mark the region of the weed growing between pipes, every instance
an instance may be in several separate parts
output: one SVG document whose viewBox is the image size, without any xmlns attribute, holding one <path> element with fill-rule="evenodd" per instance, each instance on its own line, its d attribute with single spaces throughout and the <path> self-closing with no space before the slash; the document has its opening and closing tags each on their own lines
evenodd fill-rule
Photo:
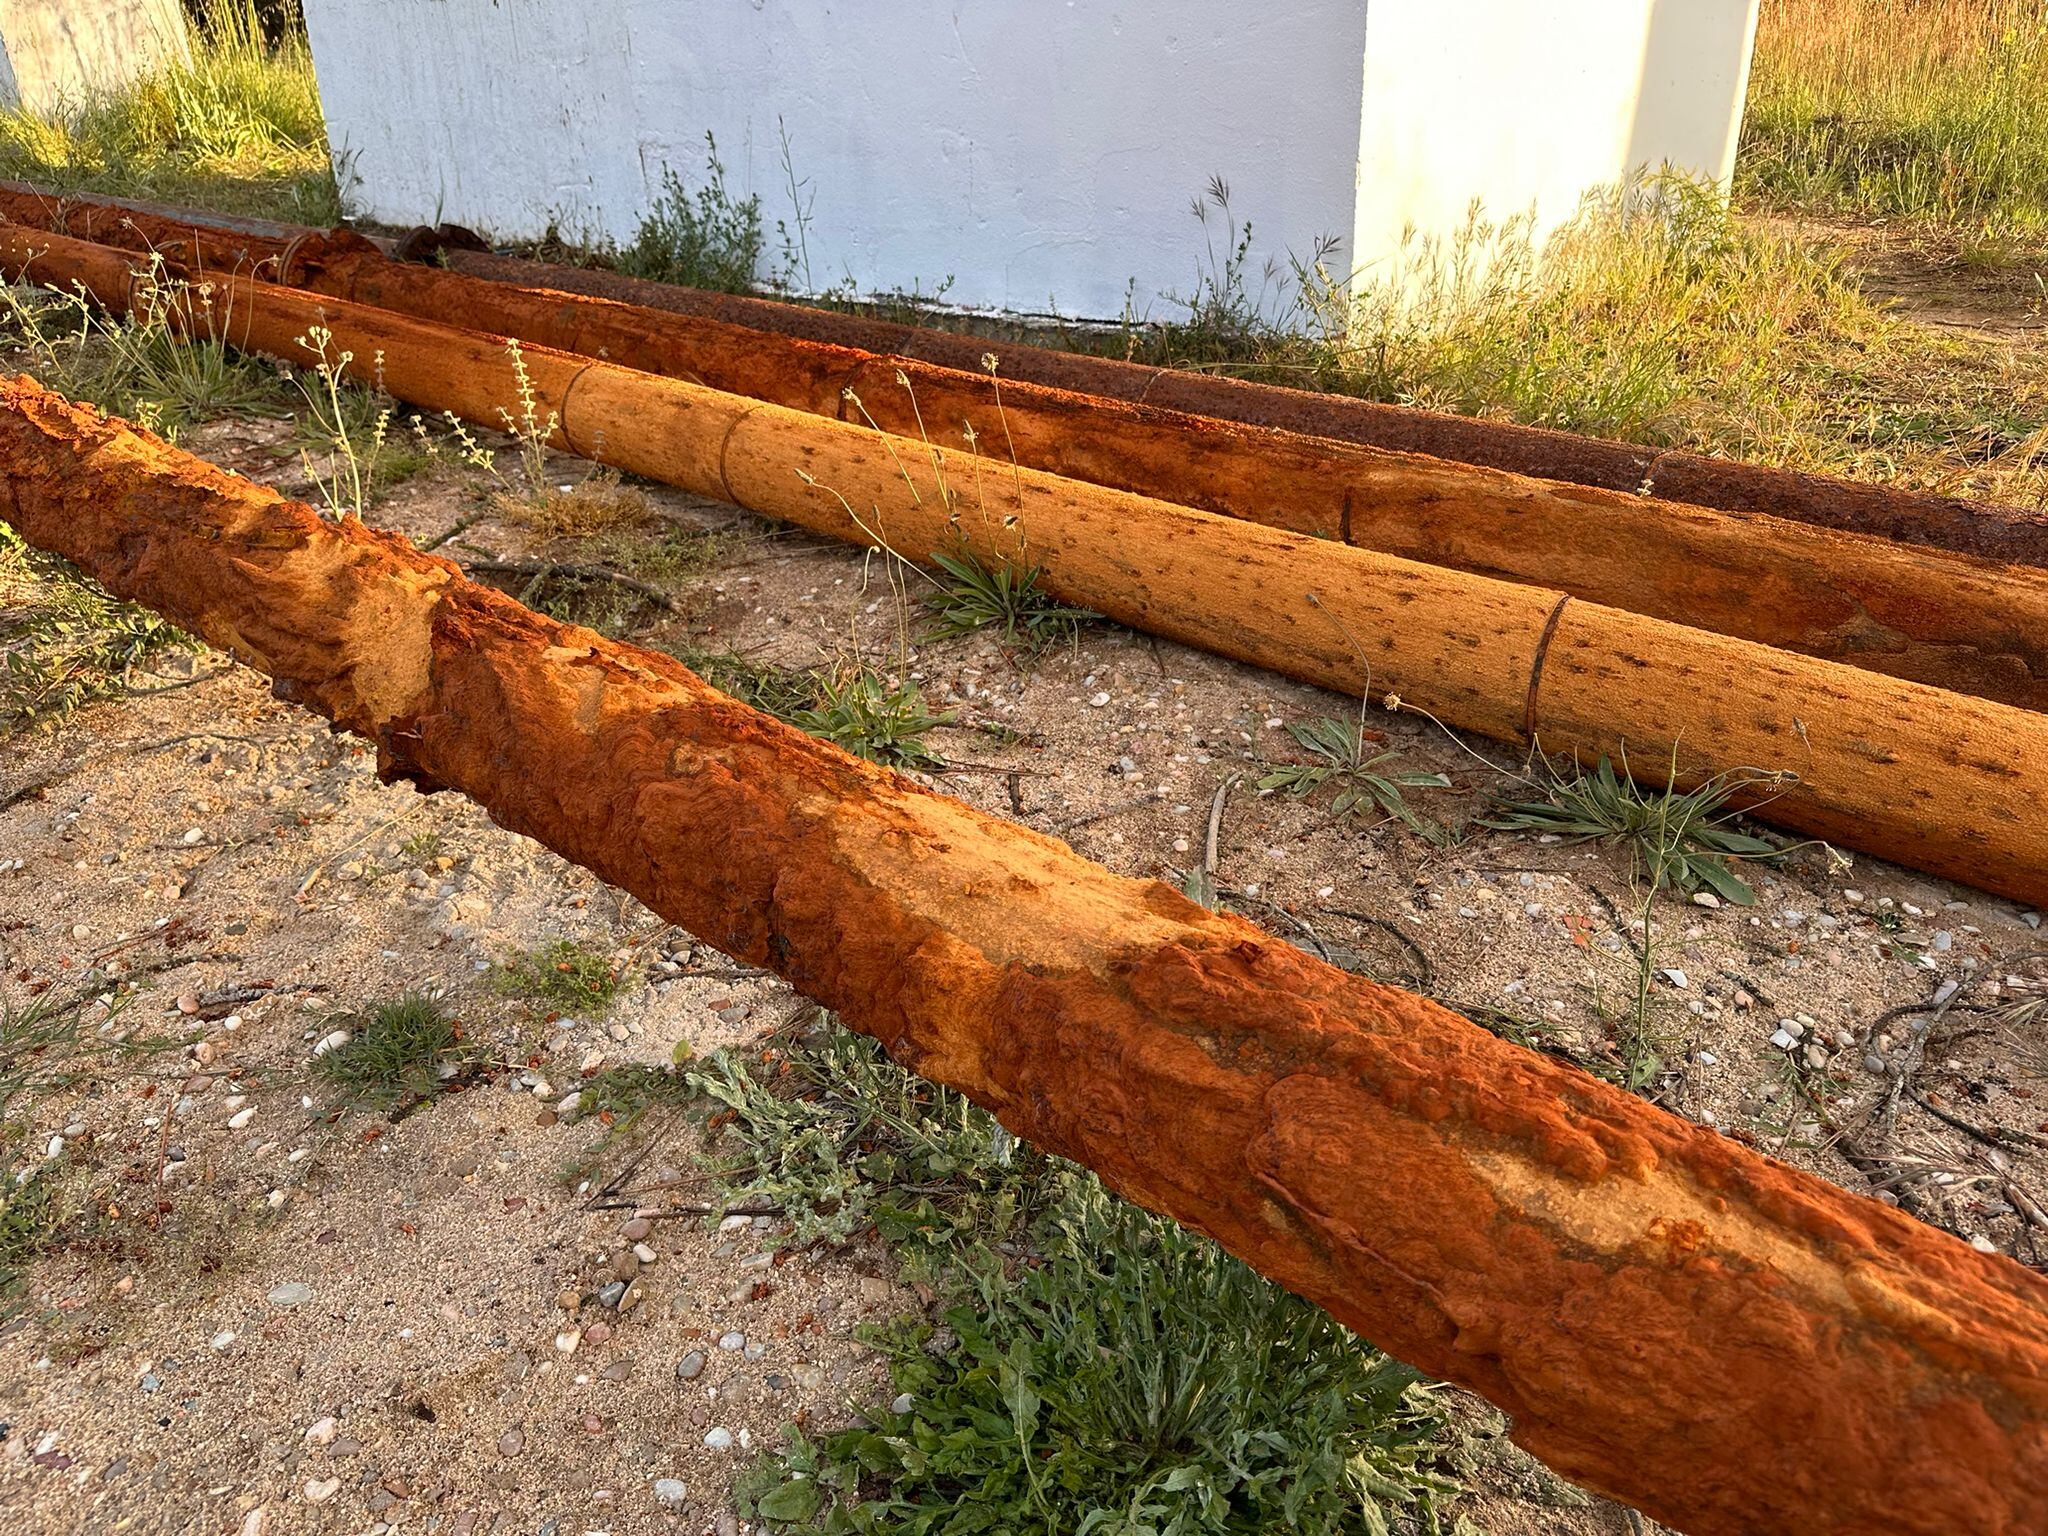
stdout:
<svg viewBox="0 0 2048 1536">
<path fill-rule="evenodd" d="M 1307 723 L 1293 722 L 1286 728 L 1296 744 L 1311 755 L 1309 763 L 1278 765 L 1259 779 L 1258 790 L 1308 797 L 1329 786 L 1335 789 L 1330 808 L 1337 816 L 1378 814 L 1439 845 L 1449 840 L 1442 824 L 1424 818 L 1407 802 L 1407 792 L 1416 789 L 1450 789 L 1451 781 L 1442 773 L 1395 768 L 1399 753 L 1378 747 L 1385 737 L 1366 728 L 1362 717 L 1348 722 L 1330 717 Z"/>
<path fill-rule="evenodd" d="M 1742 767 L 1717 774 L 1688 791 L 1678 789 L 1676 760 L 1661 791 L 1618 773 L 1605 755 L 1591 771 L 1571 763 L 1549 765 L 1543 799 L 1503 801 L 1486 824 L 1496 829 L 1554 835 L 1568 842 L 1606 841 L 1620 844 L 1629 854 L 1632 882 L 1646 881 L 1653 892 L 1669 888 L 1688 895 L 1704 891 L 1722 901 L 1749 906 L 1755 893 L 1732 867 L 1745 862 L 1774 861 L 1789 851 L 1733 824 L 1741 809 L 1791 787 L 1797 775 Z"/>
<path fill-rule="evenodd" d="M 793 1426 L 736 1492 L 740 1509 L 777 1529 L 851 1532 L 987 1529 L 990 1512 L 1007 1509 L 1020 1530 L 1378 1533 L 1440 1531 L 1435 1502 L 1453 1487 L 1443 1471 L 1445 1415 L 1412 1373 L 1201 1238 L 1110 1196 L 1091 1175 L 1015 1140 L 981 1109 L 898 1068 L 877 1044 L 813 1010 L 804 1024 L 747 1053 L 726 1052 L 664 1077 L 698 1095 L 715 1131 L 708 1147 L 723 1209 L 781 1211 L 788 1246 L 845 1242 L 872 1228 L 942 1300 L 938 1321 L 902 1321 L 870 1336 L 889 1360 L 893 1400 L 851 1428 L 812 1437 Z M 676 1095 L 636 1084 L 628 1102 L 676 1102 Z"/>
<path fill-rule="evenodd" d="M 223 339 L 228 316 L 216 308 L 212 284 L 190 284 L 170 277 L 154 257 L 137 282 L 129 315 L 110 316 L 82 291 L 0 287 L 0 325 L 6 340 L 23 349 L 28 367 L 43 384 L 175 441 L 181 429 L 223 415 L 257 415 L 277 411 L 287 398 L 276 371 L 261 359 L 231 349 Z"/>
</svg>

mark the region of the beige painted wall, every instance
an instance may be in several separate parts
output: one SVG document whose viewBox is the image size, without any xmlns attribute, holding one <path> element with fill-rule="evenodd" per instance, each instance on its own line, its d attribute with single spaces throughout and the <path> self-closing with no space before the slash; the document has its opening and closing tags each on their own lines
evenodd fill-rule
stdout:
<svg viewBox="0 0 2048 1536">
<path fill-rule="evenodd" d="M 130 79 L 186 48 L 185 22 L 179 0 L 0 0 L 0 98 L 40 112 L 52 112 Z"/>
</svg>

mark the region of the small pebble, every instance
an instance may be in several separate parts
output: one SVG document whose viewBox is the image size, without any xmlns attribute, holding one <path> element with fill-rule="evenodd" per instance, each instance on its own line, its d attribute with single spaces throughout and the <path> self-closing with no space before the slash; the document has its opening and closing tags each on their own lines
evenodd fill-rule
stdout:
<svg viewBox="0 0 2048 1536">
<path fill-rule="evenodd" d="M 282 1307 L 295 1307 L 310 1299 L 313 1293 L 311 1287 L 304 1282 L 290 1281 L 279 1285 L 268 1292 L 267 1299 L 271 1304 Z"/>
<path fill-rule="evenodd" d="M 703 1371 L 707 1362 L 707 1355 L 701 1350 L 692 1350 L 678 1362 L 675 1373 L 679 1380 L 687 1381 L 696 1379 Z"/>
<path fill-rule="evenodd" d="M 731 1431 L 723 1427 L 715 1427 L 706 1433 L 702 1442 L 706 1447 L 716 1450 L 728 1450 L 734 1445 L 734 1437 Z"/>
</svg>

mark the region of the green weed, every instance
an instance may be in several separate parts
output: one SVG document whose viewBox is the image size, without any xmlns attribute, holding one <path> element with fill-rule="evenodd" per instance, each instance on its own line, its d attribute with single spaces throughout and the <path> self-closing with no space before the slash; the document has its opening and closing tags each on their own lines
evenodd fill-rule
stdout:
<svg viewBox="0 0 2048 1536">
<path fill-rule="evenodd" d="M 743 293 L 751 289 L 764 244 L 759 196 L 737 199 L 729 192 L 712 133 L 706 132 L 706 176 L 692 193 L 670 169 L 663 169 L 661 193 L 642 220 L 633 242 L 617 253 L 616 264 L 620 271 L 640 278 L 722 292 Z"/>
<path fill-rule="evenodd" d="M 940 766 L 941 760 L 923 739 L 930 730 L 952 723 L 952 713 L 933 715 L 926 709 L 920 690 L 909 681 L 891 685 L 872 668 L 862 665 L 844 665 L 814 674 L 814 703 L 787 716 L 789 722 L 858 756 L 886 765 L 918 768 Z"/>
<path fill-rule="evenodd" d="M 1796 781 L 1791 774 L 1739 767 L 1716 774 L 1687 792 L 1677 789 L 1675 763 L 1663 789 L 1653 789 L 1617 772 L 1605 755 L 1589 774 L 1575 766 L 1552 774 L 1547 799 L 1503 802 L 1485 825 L 1500 829 L 1555 835 L 1571 842 L 1614 841 L 1628 849 L 1633 879 L 1645 879 L 1652 893 L 1671 887 L 1686 893 L 1704 890 L 1739 906 L 1754 903 L 1753 889 L 1730 867 L 1732 863 L 1775 860 L 1784 852 L 1775 845 L 1732 825 L 1737 798 L 1748 804 Z"/>
<path fill-rule="evenodd" d="M 8 1172 L 0 1167 L 0 1321 L 9 1316 L 10 1305 L 19 1295 L 27 1267 L 48 1248 L 63 1220 L 59 1174 L 53 1164 L 45 1162 Z"/>
<path fill-rule="evenodd" d="M 972 1269 L 968 1297 L 943 1315 L 954 1342 L 935 1354 L 929 1327 L 904 1326 L 881 1338 L 904 1411 L 871 1411 L 862 1425 L 814 1440 L 792 1431 L 787 1450 L 740 1492 L 743 1504 L 778 1528 L 871 1532 L 1213 1533 L 1293 1532 L 1329 1536 L 1437 1529 L 1435 1499 L 1450 1486 L 1431 1468 L 1443 1419 L 1410 1370 L 1366 1348 L 1319 1309 L 1279 1289 L 1208 1241 L 1110 1196 L 1089 1178 L 1078 1182 L 1045 1231 L 1042 1264 L 1005 1264 L 986 1254 Z"/>
<path fill-rule="evenodd" d="M 277 409 L 286 397 L 279 377 L 266 362 L 231 349 L 223 339 L 227 318 L 209 284 L 191 285 L 169 278 L 156 260 L 139 277 L 128 316 L 104 313 L 83 291 L 0 289 L 1 319 L 10 338 L 23 347 L 39 380 L 64 394 L 174 440 L 184 427 L 227 414 L 254 415 Z"/>
<path fill-rule="evenodd" d="M 376 1007 L 357 1021 L 350 1040 L 313 1058 L 312 1074 L 350 1108 L 385 1113 L 431 1098 L 473 1062 L 474 1052 L 464 1041 L 460 1025 L 439 998 L 423 992 L 412 992 Z"/>
<path fill-rule="evenodd" d="M 1095 616 L 1087 610 L 1061 604 L 1042 589 L 1042 567 L 1009 561 L 991 562 L 964 545 L 954 553 L 933 552 L 931 559 L 947 577 L 925 600 L 935 637 L 950 637 L 986 631 L 1004 645 L 1039 653 L 1074 639 L 1082 622 Z"/>
<path fill-rule="evenodd" d="M 564 938 L 527 953 L 508 956 L 493 976 L 499 991 L 543 1004 L 564 1013 L 601 1016 L 631 983 L 631 978 L 603 954 Z"/>
<path fill-rule="evenodd" d="M 1334 785 L 1332 809 L 1338 815 L 1375 813 L 1397 820 L 1411 831 L 1440 843 L 1446 836 L 1440 824 L 1424 820 L 1406 801 L 1409 789 L 1451 788 L 1450 779 L 1438 772 L 1394 769 L 1399 753 L 1373 748 L 1361 720 L 1346 721 L 1328 717 L 1309 723 L 1291 723 L 1286 727 L 1298 746 L 1313 755 L 1314 762 L 1277 766 L 1260 779 L 1258 786 L 1262 792 L 1280 791 L 1303 798 Z"/>
<path fill-rule="evenodd" d="M 790 1243 L 845 1242 L 871 1225 L 928 1268 L 967 1244 L 999 1241 L 1019 1233 L 1044 1200 L 1047 1159 L 1013 1138 L 989 1115 L 950 1090 L 928 1083 L 896 1066 L 877 1043 L 821 1017 L 806 1035 L 779 1040 L 752 1058 L 721 1051 L 687 1073 L 691 1087 L 728 1112 L 713 1148 L 728 1205 L 778 1205 L 791 1222 Z"/>
</svg>

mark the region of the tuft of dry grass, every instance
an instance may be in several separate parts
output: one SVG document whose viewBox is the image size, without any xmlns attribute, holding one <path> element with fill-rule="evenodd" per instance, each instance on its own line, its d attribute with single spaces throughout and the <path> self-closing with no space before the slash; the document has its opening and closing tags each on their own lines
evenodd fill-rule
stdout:
<svg viewBox="0 0 2048 1536">
<path fill-rule="evenodd" d="M 648 526 L 657 516 L 653 503 L 641 489 L 624 484 L 616 470 L 599 469 L 578 483 L 547 488 L 535 495 L 499 494 L 495 504 L 505 515 L 544 541 L 567 538 L 585 538 Z"/>
</svg>

